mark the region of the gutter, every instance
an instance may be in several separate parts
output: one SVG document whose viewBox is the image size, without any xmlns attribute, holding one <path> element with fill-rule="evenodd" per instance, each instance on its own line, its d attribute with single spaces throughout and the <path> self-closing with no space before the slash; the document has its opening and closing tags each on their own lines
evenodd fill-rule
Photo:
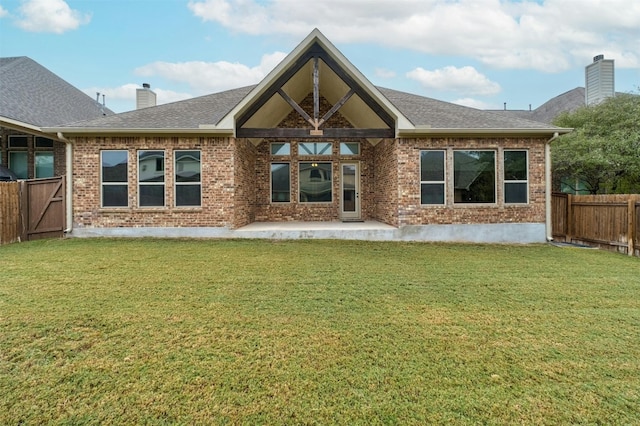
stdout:
<svg viewBox="0 0 640 426">
<path fill-rule="evenodd" d="M 552 182 L 551 159 L 551 143 L 560 136 L 557 131 L 550 140 L 549 139 L 545 145 L 545 186 L 546 184 L 545 193 L 545 210 L 546 217 L 545 221 L 546 235 L 547 242 L 553 241 L 552 226 Z"/>
<path fill-rule="evenodd" d="M 66 183 L 66 204 L 65 208 L 66 214 L 66 229 L 63 230 L 64 234 L 68 234 L 72 232 L 73 228 L 73 202 L 72 197 L 73 193 L 72 189 L 73 181 L 72 175 L 73 175 L 73 143 L 65 137 L 62 132 L 57 132 L 57 138 L 65 143 L 66 176 L 65 175 Z"/>
<path fill-rule="evenodd" d="M 491 135 L 498 135 L 503 136 L 507 135 L 522 136 L 527 135 L 536 136 L 547 135 L 554 132 L 552 140 L 560 134 L 570 133 L 573 129 L 569 128 L 559 128 L 555 127 L 551 128 L 441 128 L 419 127 L 408 129 L 399 129 L 397 134 L 401 137 L 415 137 L 424 136 L 426 137 L 438 135 L 457 136 L 482 135 L 484 136 Z"/>
</svg>

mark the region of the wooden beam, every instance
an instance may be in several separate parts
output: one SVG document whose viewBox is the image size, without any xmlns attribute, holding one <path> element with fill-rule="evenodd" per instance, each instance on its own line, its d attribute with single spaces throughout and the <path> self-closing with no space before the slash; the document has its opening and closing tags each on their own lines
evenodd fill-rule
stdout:
<svg viewBox="0 0 640 426">
<path fill-rule="evenodd" d="M 350 76 L 340 67 L 338 63 L 325 52 L 319 56 L 349 87 L 355 91 L 355 92 L 365 103 L 368 106 L 391 128 L 395 128 L 395 120 Z"/>
<path fill-rule="evenodd" d="M 328 128 L 322 129 L 322 135 L 314 134 L 315 129 L 285 128 L 242 128 L 237 130 L 237 137 L 248 138 L 295 138 L 302 139 L 313 138 L 317 139 L 356 138 L 391 138 L 395 137 L 395 133 L 393 129 L 366 129 L 344 128 Z"/>
<path fill-rule="evenodd" d="M 350 89 L 348 93 L 333 106 L 320 120 L 318 124 L 319 127 L 323 124 L 333 115 L 349 100 L 351 96 L 355 93 L 353 89 Z"/>
<path fill-rule="evenodd" d="M 280 88 L 277 92 L 280 96 L 310 124 L 315 127 L 316 124 L 306 111 L 304 111 L 300 105 L 293 100 L 289 95 Z"/>
<path fill-rule="evenodd" d="M 313 90 L 314 112 L 314 125 L 317 131 L 318 126 L 319 110 L 319 101 L 320 97 L 319 82 L 319 69 L 318 56 L 314 57 L 313 72 Z"/>
</svg>

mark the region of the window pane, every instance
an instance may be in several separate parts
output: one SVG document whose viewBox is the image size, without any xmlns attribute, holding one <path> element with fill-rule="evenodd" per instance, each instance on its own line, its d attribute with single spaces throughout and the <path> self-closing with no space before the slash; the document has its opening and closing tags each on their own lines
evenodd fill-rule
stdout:
<svg viewBox="0 0 640 426">
<path fill-rule="evenodd" d="M 421 204 L 444 204 L 445 200 L 445 184 L 421 184 Z"/>
<path fill-rule="evenodd" d="M 35 152 L 35 178 L 48 178 L 54 176 L 54 157 L 52 152 Z"/>
<path fill-rule="evenodd" d="M 495 151 L 454 151 L 454 175 L 455 203 L 494 203 L 496 199 L 495 194 Z"/>
<path fill-rule="evenodd" d="M 201 185 L 178 185 L 175 187 L 176 195 L 176 206 L 201 206 Z"/>
<path fill-rule="evenodd" d="M 527 180 L 527 151 L 504 151 L 504 180 Z"/>
<path fill-rule="evenodd" d="M 140 207 L 151 207 L 164 206 L 164 185 L 139 185 Z"/>
<path fill-rule="evenodd" d="M 128 185 L 103 185 L 103 192 L 102 207 L 128 207 Z"/>
<path fill-rule="evenodd" d="M 421 151 L 421 181 L 445 181 L 444 172 L 444 151 Z"/>
<path fill-rule="evenodd" d="M 164 182 L 164 151 L 138 151 L 139 181 L 141 182 Z"/>
<path fill-rule="evenodd" d="M 527 197 L 528 183 L 505 183 L 505 203 L 527 203 Z"/>
<path fill-rule="evenodd" d="M 36 137 L 35 142 L 36 149 L 37 148 L 53 148 L 53 140 L 52 140 L 48 138 L 40 137 Z"/>
<path fill-rule="evenodd" d="M 272 143 L 271 146 L 271 154 L 274 155 L 290 155 L 290 144 L 288 143 Z"/>
<path fill-rule="evenodd" d="M 318 142 L 311 142 L 307 143 L 298 143 L 298 154 L 301 155 L 327 155 L 327 156 L 332 154 L 332 143 Z"/>
<path fill-rule="evenodd" d="M 28 179 L 28 159 L 27 152 L 9 152 L 9 162 L 8 166 L 16 175 L 18 179 Z"/>
<path fill-rule="evenodd" d="M 271 189 L 272 193 L 271 198 L 272 202 L 290 202 L 290 165 L 287 163 L 273 163 L 271 166 Z"/>
<path fill-rule="evenodd" d="M 356 142 L 354 143 L 340 143 L 340 155 L 359 155 L 360 153 L 360 149 L 359 151 L 360 144 Z"/>
<path fill-rule="evenodd" d="M 331 163 L 299 163 L 299 202 L 328 202 L 332 201 L 332 167 Z"/>
<path fill-rule="evenodd" d="M 176 151 L 175 154 L 175 182 L 201 182 L 201 166 L 200 151 Z"/>
<path fill-rule="evenodd" d="M 124 150 L 119 151 L 102 151 L 102 182 L 128 182 L 128 152 Z"/>
<path fill-rule="evenodd" d="M 28 146 L 28 140 L 27 136 L 9 136 L 9 148 L 27 148 Z"/>
</svg>

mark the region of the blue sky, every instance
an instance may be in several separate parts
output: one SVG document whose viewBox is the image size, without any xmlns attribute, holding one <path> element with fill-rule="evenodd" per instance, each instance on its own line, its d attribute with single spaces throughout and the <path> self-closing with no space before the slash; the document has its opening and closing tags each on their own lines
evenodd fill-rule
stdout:
<svg viewBox="0 0 640 426">
<path fill-rule="evenodd" d="M 160 104 L 257 83 L 316 27 L 374 84 L 479 108 L 501 109 L 506 101 L 508 109 L 536 108 L 552 97 L 584 84 L 584 68 L 598 53 L 616 61 L 616 91 L 637 92 L 640 86 L 640 1 L 614 0 L 303 0 L 0 0 L 0 57 L 28 56 L 94 98 L 97 91 L 106 95 L 106 106 L 117 112 L 135 109 L 135 88 L 150 82 Z"/>
</svg>

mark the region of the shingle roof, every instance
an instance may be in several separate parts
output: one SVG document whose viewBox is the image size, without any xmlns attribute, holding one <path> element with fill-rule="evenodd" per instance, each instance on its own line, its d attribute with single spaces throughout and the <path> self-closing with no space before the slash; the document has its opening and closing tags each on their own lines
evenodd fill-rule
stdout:
<svg viewBox="0 0 640 426">
<path fill-rule="evenodd" d="M 0 59 L 0 116 L 39 127 L 56 126 L 68 123 L 86 120 L 113 114 L 111 110 L 104 107 L 87 95 L 28 57 L 8 57 Z"/>
<path fill-rule="evenodd" d="M 200 125 L 214 125 L 248 94 L 254 86 L 244 87 L 167 104 L 135 110 L 79 123 L 73 123 L 60 127 L 114 129 L 198 129 Z"/>
<path fill-rule="evenodd" d="M 417 95 L 384 88 L 378 88 L 384 96 L 388 98 L 415 126 L 429 126 L 434 129 L 547 129 L 551 126 L 546 124 L 516 117 L 510 117 L 488 111 L 480 110 Z"/>
<path fill-rule="evenodd" d="M 561 94 L 549 100 L 534 110 L 530 111 L 522 110 L 494 110 L 492 112 L 502 115 L 523 118 L 550 124 L 561 112 L 572 112 L 585 105 L 585 87 L 578 87 Z"/>
<path fill-rule="evenodd" d="M 148 108 L 131 111 L 80 123 L 73 123 L 61 127 L 92 129 L 112 129 L 116 130 L 137 129 L 197 129 L 202 125 L 215 125 L 245 97 L 256 86 L 248 86 L 241 88 Z M 390 102 L 416 126 L 427 126 L 433 129 L 550 129 L 549 125 L 535 121 L 506 116 L 390 89 L 377 88 Z"/>
</svg>

